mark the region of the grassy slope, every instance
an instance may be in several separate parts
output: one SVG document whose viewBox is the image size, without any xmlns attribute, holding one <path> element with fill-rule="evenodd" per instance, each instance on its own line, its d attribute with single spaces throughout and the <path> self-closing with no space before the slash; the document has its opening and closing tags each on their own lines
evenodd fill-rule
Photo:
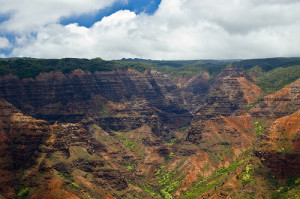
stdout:
<svg viewBox="0 0 300 199">
<path fill-rule="evenodd" d="M 299 78 L 300 78 L 300 58 L 271 58 L 267 59 L 261 59 L 245 60 L 233 63 L 233 67 L 238 67 L 244 69 L 248 75 L 255 77 L 256 81 L 255 83 L 266 93 L 269 94 L 274 92 L 284 87 Z"/>
<path fill-rule="evenodd" d="M 300 78 L 300 67 L 299 65 L 297 66 L 292 66 L 285 68 L 279 67 L 267 72 L 262 74 L 258 76 L 258 80 L 257 85 L 261 87 L 263 91 L 269 94 L 281 89 L 299 78 Z"/>
</svg>

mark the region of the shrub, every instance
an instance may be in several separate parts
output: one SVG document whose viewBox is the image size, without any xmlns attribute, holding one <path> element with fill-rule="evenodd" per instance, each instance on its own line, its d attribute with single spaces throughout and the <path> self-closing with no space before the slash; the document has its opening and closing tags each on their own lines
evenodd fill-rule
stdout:
<svg viewBox="0 0 300 199">
<path fill-rule="evenodd" d="M 17 199 L 25 199 L 28 195 L 30 191 L 28 187 L 25 187 L 21 189 L 20 190 L 17 195 L 16 198 Z"/>
</svg>

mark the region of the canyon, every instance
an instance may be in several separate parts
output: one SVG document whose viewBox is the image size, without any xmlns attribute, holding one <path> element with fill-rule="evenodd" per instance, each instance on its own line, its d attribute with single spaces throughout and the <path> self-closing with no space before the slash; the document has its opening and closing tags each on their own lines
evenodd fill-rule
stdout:
<svg viewBox="0 0 300 199">
<path fill-rule="evenodd" d="M 270 198 L 280 194 L 296 198 L 300 188 L 300 78 L 296 78 L 276 91 L 268 93 L 257 83 L 259 78 L 249 67 L 241 67 L 238 63 L 226 63 L 216 75 L 209 70 L 188 76 L 182 75 L 173 76 L 149 67 L 139 72 L 134 68 L 121 68 L 116 67 L 111 70 L 86 70 L 79 68 L 66 72 L 56 70 L 39 72 L 36 76 L 23 78 L 11 73 L 0 75 L 0 198 L 163 198 Z M 295 179 L 287 191 L 278 190 L 289 179 Z M 263 60 L 262 69 L 268 60 Z"/>
</svg>

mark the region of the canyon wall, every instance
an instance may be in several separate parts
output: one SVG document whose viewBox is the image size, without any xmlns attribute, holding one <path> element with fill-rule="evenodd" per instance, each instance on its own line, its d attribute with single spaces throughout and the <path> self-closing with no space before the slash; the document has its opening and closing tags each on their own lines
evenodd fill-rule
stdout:
<svg viewBox="0 0 300 199">
<path fill-rule="evenodd" d="M 37 77 L 21 79 L 10 74 L 0 77 L 0 192 L 4 198 L 14 198 L 20 191 L 20 187 L 27 188 L 30 198 L 50 198 L 60 194 L 62 198 L 74 198 L 90 196 L 94 198 L 128 198 L 133 197 L 146 198 L 157 197 L 156 193 L 179 197 L 202 178 L 208 178 L 215 173 L 230 166 L 252 148 L 254 142 L 258 141 L 253 153 L 275 174 L 283 179 L 300 173 L 299 166 L 299 135 L 300 83 L 299 79 L 282 89 L 270 95 L 265 95 L 261 89 L 249 80 L 242 69 L 227 68 L 214 78 L 210 79 L 210 74 L 204 73 L 188 78 L 174 79 L 153 70 L 148 70 L 141 74 L 130 69 L 98 72 L 93 73 L 80 70 L 76 70 L 68 74 L 57 72 L 41 73 Z M 258 135 L 255 124 L 261 125 L 264 132 Z M 171 184 L 171 179 L 175 181 L 176 186 Z M 172 191 L 171 185 L 177 188 Z M 170 179 L 166 183 L 163 179 Z"/>
</svg>

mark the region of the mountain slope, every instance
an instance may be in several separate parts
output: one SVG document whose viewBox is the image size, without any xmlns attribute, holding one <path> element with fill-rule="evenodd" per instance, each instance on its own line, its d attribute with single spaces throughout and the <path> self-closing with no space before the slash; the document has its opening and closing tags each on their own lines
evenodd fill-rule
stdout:
<svg viewBox="0 0 300 199">
<path fill-rule="evenodd" d="M 102 65 L 103 60 L 97 61 L 79 60 L 89 65 L 76 68 L 76 59 L 56 61 L 59 63 L 69 62 L 72 70 L 64 73 L 53 69 L 29 78 L 23 78 L 10 74 L 0 76 L 0 169 L 0 197 L 5 198 L 233 198 L 269 198 L 277 192 L 281 196 L 294 194 L 298 186 L 297 175 L 299 175 L 299 142 L 300 78 L 274 93 L 266 95 L 258 85 L 253 74 L 249 73 L 247 66 L 237 66 L 233 63 L 226 67 L 217 62 L 217 66 L 225 69 L 218 73 L 207 70 L 193 76 L 178 75 L 170 77 L 149 68 L 138 72 L 127 67 L 121 68 L 122 62 L 109 62 L 105 64 L 120 64 L 111 68 L 107 65 Z M 36 64 L 55 63 L 55 60 L 34 60 L 30 69 Z M 179 62 L 192 65 L 197 68 L 197 62 Z M 293 176 L 292 184 L 282 182 Z M 279 190 L 280 186 L 287 187 L 289 191 Z M 32 63 L 27 59 L 20 62 Z M 181 66 L 174 62 L 179 71 Z M 96 63 L 100 64 L 97 71 Z"/>
</svg>

